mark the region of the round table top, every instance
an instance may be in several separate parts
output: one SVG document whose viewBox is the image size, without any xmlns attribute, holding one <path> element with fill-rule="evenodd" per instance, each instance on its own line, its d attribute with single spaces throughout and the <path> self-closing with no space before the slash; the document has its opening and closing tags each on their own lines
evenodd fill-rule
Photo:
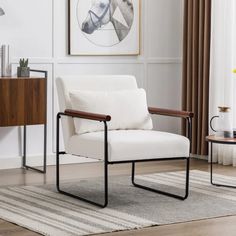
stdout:
<svg viewBox="0 0 236 236">
<path fill-rule="evenodd" d="M 230 138 L 218 137 L 214 135 L 211 135 L 206 137 L 206 141 L 209 142 L 223 144 L 236 144 L 236 138 Z"/>
</svg>

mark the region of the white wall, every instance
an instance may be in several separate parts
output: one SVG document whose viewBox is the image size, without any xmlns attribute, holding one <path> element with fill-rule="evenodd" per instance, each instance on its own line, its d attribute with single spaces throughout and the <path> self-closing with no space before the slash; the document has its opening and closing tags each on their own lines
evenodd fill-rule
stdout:
<svg viewBox="0 0 236 236">
<path fill-rule="evenodd" d="M 0 44 L 11 44 L 13 68 L 15 70 L 18 61 L 20 57 L 26 57 L 30 59 L 30 63 L 31 68 L 42 69 L 48 70 L 49 74 L 48 85 L 48 151 L 49 157 L 54 151 L 55 115 L 57 108 L 57 102 L 55 98 L 55 91 L 54 82 L 57 75 L 90 74 L 132 74 L 136 76 L 140 87 L 144 87 L 147 91 L 149 105 L 170 108 L 179 109 L 181 102 L 181 88 L 182 16 L 182 0 L 142 0 L 142 27 L 141 31 L 142 43 L 142 52 L 140 56 L 136 57 L 131 56 L 121 57 L 72 57 L 67 55 L 67 0 L 0 0 L 0 5 L 5 10 L 6 15 L 0 18 Z M 6 168 L 19 167 L 21 163 L 21 147 L 22 143 L 21 134 L 21 128 L 0 128 L 0 156 L 1 168 Z M 28 151 L 31 161 L 37 163 L 43 147 L 43 129 L 40 127 L 30 127 L 28 130 Z M 179 132 L 180 128 L 179 122 L 171 118 L 159 118 L 157 122 L 155 117 L 155 126 L 162 130 L 166 130 L 175 132 Z"/>
</svg>

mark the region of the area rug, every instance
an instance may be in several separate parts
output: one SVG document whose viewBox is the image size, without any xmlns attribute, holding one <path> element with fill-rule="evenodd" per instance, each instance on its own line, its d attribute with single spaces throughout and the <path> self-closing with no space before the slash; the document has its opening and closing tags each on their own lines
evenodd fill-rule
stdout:
<svg viewBox="0 0 236 236">
<path fill-rule="evenodd" d="M 96 207 L 57 193 L 55 189 L 54 185 L 40 186 L 32 186 L 0 188 L 0 218 L 19 225 L 44 235 L 57 236 L 87 235 L 142 228 L 151 226 L 191 221 L 232 215 L 236 215 L 236 190 L 227 188 L 217 188 L 209 184 L 209 173 L 195 170 L 190 173 L 190 196 L 185 202 L 157 194 L 133 187 L 128 176 L 111 177 L 109 183 L 109 204 L 107 208 L 103 209 Z M 140 183 L 153 187 L 157 187 L 177 193 L 183 193 L 184 187 L 185 173 L 181 171 L 176 172 L 152 174 L 137 176 L 136 180 Z M 96 179 L 84 180 L 74 183 L 63 183 L 63 189 L 77 194 L 79 193 L 94 200 L 102 201 L 102 179 L 98 178 Z M 215 175 L 215 181 L 232 185 L 236 183 L 236 178 L 219 175 Z"/>
</svg>

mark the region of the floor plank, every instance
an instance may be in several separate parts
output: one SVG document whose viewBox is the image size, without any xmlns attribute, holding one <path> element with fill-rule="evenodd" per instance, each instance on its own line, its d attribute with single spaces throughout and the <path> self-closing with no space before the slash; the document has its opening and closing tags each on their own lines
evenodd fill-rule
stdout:
<svg viewBox="0 0 236 236">
<path fill-rule="evenodd" d="M 223 217 L 214 219 L 198 221 L 191 222 L 185 223 L 175 224 L 163 226 L 152 227 L 141 230 L 135 230 L 127 232 L 119 232 L 115 233 L 105 234 L 105 236 L 142 236 L 222 236 L 220 235 L 229 236 L 236 236 L 236 216 L 231 217 Z"/>
<path fill-rule="evenodd" d="M 108 236 L 159 236 L 157 235 L 166 236 L 214 236 L 218 235 L 231 236 L 236 236 L 236 216 L 231 216 L 229 217 L 224 217 L 213 219 L 176 224 L 154 227 L 138 230 L 119 232 L 104 234 Z M 49 166 L 46 176 L 32 171 L 26 171 L 21 169 L 3 170 L 0 171 L 0 187 L 8 186 L 31 185 L 38 185 L 55 183 L 55 167 Z M 103 170 L 102 165 L 98 163 L 91 163 L 93 164 L 70 165 L 65 165 L 61 168 L 62 180 L 65 181 L 75 181 L 76 179 L 102 176 Z M 137 164 L 137 174 L 184 170 L 184 164 L 180 161 L 169 162 Z M 33 236 L 40 235 L 26 229 L 0 219 L 0 236 Z M 122 165 L 116 165 L 109 168 L 110 175 L 130 175 L 131 164 L 124 164 Z M 236 169 L 230 166 L 226 166 L 214 165 L 214 169 L 215 173 L 232 176 L 236 176 Z M 197 160 L 195 159 L 191 161 L 191 169 L 195 169 L 205 171 L 209 171 L 209 166 L 207 162 L 203 160 Z"/>
</svg>

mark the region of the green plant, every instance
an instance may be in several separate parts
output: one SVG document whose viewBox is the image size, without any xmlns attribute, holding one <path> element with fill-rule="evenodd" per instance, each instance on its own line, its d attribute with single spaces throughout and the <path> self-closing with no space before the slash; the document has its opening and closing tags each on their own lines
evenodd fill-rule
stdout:
<svg viewBox="0 0 236 236">
<path fill-rule="evenodd" d="M 27 59 L 20 59 L 19 64 L 21 68 L 25 68 L 29 66 L 28 65 L 29 60 Z"/>
</svg>

